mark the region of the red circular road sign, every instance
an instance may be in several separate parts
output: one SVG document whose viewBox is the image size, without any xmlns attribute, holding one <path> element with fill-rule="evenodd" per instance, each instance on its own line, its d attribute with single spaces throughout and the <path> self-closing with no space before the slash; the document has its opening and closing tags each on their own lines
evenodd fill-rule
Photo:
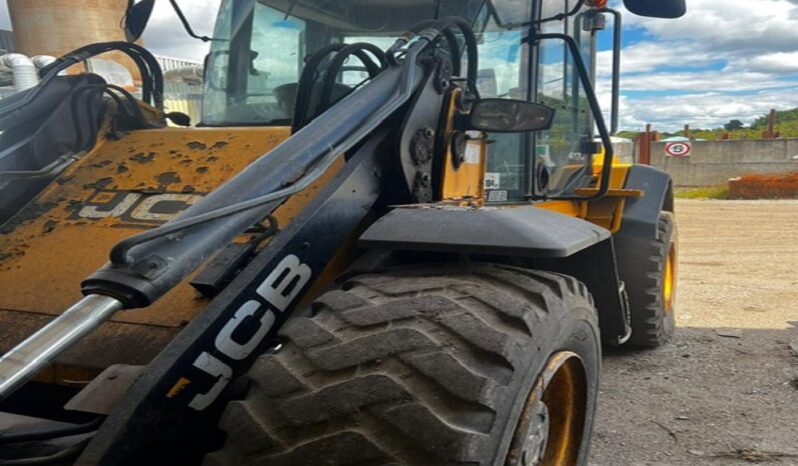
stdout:
<svg viewBox="0 0 798 466">
<path fill-rule="evenodd" d="M 685 142 L 673 142 L 665 144 L 665 151 L 667 156 L 674 157 L 686 157 L 690 156 L 692 151 L 692 147 L 691 143 Z"/>
</svg>

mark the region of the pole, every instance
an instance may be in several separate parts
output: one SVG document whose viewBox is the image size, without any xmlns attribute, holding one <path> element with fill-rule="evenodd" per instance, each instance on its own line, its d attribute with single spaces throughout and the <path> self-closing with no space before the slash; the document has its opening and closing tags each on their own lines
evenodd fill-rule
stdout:
<svg viewBox="0 0 798 466">
<path fill-rule="evenodd" d="M 776 114 L 776 110 L 775 109 L 771 109 L 768 118 L 768 129 L 767 138 L 771 139 L 775 137 Z"/>
<path fill-rule="evenodd" d="M 651 139 L 652 135 L 651 130 L 651 124 L 647 124 L 646 128 L 644 133 L 640 134 L 639 139 L 639 144 L 640 148 L 639 157 L 638 163 L 645 165 L 651 165 Z"/>
</svg>

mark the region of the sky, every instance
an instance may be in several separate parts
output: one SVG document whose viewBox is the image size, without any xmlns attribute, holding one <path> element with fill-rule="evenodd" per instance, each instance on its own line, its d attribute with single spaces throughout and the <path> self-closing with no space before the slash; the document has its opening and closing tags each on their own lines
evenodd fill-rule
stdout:
<svg viewBox="0 0 798 466">
<path fill-rule="evenodd" d="M 689 123 L 694 128 L 715 128 L 735 118 L 747 123 L 772 109 L 789 109 L 798 107 L 798 0 L 688 0 L 688 14 L 679 20 L 652 19 L 625 14 L 622 68 L 622 128 L 639 130 L 648 122 L 661 129 L 675 129 Z M 598 59 L 602 77 L 609 77 L 612 52 L 604 50 Z M 602 101 L 608 102 L 607 91 L 601 88 Z M 602 48 L 610 48 L 607 41 Z"/>
<path fill-rule="evenodd" d="M 798 0 L 688 0 L 688 14 L 677 20 L 643 18 L 625 13 L 622 68 L 621 128 L 638 131 L 651 122 L 658 130 L 675 130 L 688 123 L 695 128 L 719 127 L 734 118 L 749 123 L 772 108 L 787 109 L 798 107 Z M 143 42 L 156 54 L 200 61 L 207 50 L 207 45 L 186 36 L 168 2 L 159 0 Z M 219 0 L 179 0 L 197 33 L 211 35 Z M 604 108 L 608 111 L 612 31 L 608 29 L 600 43 L 598 92 Z M 5 0 L 0 0 L 0 28 L 10 28 Z M 611 6 L 623 9 L 619 0 L 611 0 Z"/>
</svg>

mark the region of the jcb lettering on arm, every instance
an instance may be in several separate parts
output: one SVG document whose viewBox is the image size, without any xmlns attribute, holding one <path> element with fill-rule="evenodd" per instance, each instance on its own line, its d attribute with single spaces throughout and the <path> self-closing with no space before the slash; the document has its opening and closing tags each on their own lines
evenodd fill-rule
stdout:
<svg viewBox="0 0 798 466">
<path fill-rule="evenodd" d="M 219 354 L 219 358 L 206 351 L 201 354 L 194 363 L 194 367 L 216 380 L 210 390 L 205 393 L 196 395 L 188 405 L 198 411 L 206 410 L 219 396 L 232 379 L 233 371 L 229 364 L 223 361 L 222 355 L 233 362 L 246 359 L 258 348 L 274 325 L 277 311 L 282 314 L 299 295 L 312 278 L 312 270 L 296 256 L 290 254 L 281 261 L 256 290 L 258 297 L 265 301 L 266 305 L 256 298 L 244 303 L 218 333 L 214 341 L 214 350 Z M 257 315 L 257 328 L 246 341 L 235 340 L 236 331 L 246 322 L 255 319 Z"/>
</svg>

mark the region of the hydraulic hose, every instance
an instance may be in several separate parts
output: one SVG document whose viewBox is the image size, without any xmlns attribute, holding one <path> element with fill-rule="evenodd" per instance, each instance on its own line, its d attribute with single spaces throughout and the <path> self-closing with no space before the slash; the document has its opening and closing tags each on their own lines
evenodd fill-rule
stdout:
<svg viewBox="0 0 798 466">
<path fill-rule="evenodd" d="M 143 86 L 142 91 L 143 100 L 151 104 L 157 108 L 163 111 L 163 74 L 159 64 L 153 55 L 146 49 L 136 44 L 120 41 L 86 45 L 63 56 L 41 69 L 39 73 L 43 76 L 41 84 L 49 83 L 60 72 L 76 64 L 103 53 L 114 50 L 122 52 L 129 56 L 137 66 L 142 75 Z"/>
<path fill-rule="evenodd" d="M 445 17 L 436 23 L 432 28 L 433 31 L 446 31 L 455 26 L 459 28 L 464 38 L 468 64 L 467 74 L 466 76 L 471 83 L 476 83 L 478 78 L 478 59 L 479 57 L 477 40 L 475 34 L 466 20 L 460 17 Z M 459 53 L 459 49 L 456 51 Z"/>
<path fill-rule="evenodd" d="M 336 43 L 327 46 L 313 53 L 307 61 L 300 77 L 297 88 L 297 94 L 294 115 L 292 125 L 292 134 L 298 132 L 307 122 L 311 111 L 312 97 L 312 88 L 316 80 L 320 74 L 319 70 L 323 62 L 327 59 L 330 54 L 337 52 L 344 48 L 345 44 Z"/>
<path fill-rule="evenodd" d="M 327 70 L 319 101 L 319 108 L 325 108 L 332 103 L 333 93 L 338 76 L 346 61 L 351 55 L 355 55 L 364 65 L 367 69 L 370 77 L 374 78 L 384 69 L 385 63 L 385 59 L 384 52 L 373 44 L 365 43 L 355 43 L 347 46 L 340 50 L 332 60 Z M 373 54 L 379 62 L 379 66 L 373 62 L 366 52 Z"/>
<path fill-rule="evenodd" d="M 420 37 L 432 42 L 441 35 L 445 37 L 449 46 L 453 64 L 454 74 L 460 74 L 461 63 L 459 46 L 457 39 L 452 30 L 456 26 L 463 34 L 468 62 L 467 79 L 469 83 L 476 83 L 478 76 L 478 62 L 479 56 L 476 36 L 466 20 L 459 17 L 446 17 L 439 20 L 429 20 L 419 23 L 401 36 L 386 52 L 386 60 L 393 65 L 397 63 L 396 53 L 416 37 Z"/>
<path fill-rule="evenodd" d="M 347 45 L 338 43 L 330 45 L 315 52 L 308 59 L 297 86 L 297 96 L 292 127 L 292 134 L 297 132 L 316 116 L 315 110 L 328 107 L 332 102 L 332 96 L 338 75 L 342 69 L 344 63 L 349 56 L 354 55 L 363 63 L 372 79 L 385 69 L 386 63 L 384 52 L 373 44 L 359 43 Z M 314 105 L 313 98 L 316 94 L 315 89 L 318 78 L 325 74 L 324 86 L 321 92 L 321 96 Z M 321 67 L 331 54 L 334 54 L 326 71 L 322 73 Z M 369 52 L 377 59 L 378 63 L 373 62 Z"/>
</svg>

